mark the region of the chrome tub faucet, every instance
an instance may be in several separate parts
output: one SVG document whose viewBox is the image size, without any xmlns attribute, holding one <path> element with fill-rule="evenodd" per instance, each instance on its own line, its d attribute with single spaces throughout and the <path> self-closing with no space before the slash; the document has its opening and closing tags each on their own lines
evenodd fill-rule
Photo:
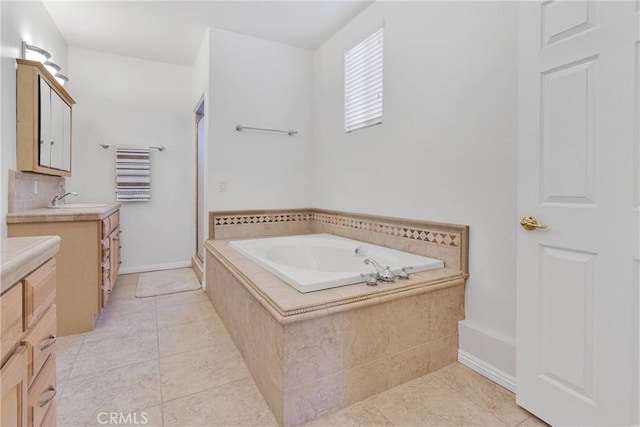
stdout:
<svg viewBox="0 0 640 427">
<path fill-rule="evenodd" d="M 366 258 L 364 261 L 365 264 L 369 264 L 373 265 L 376 270 L 377 276 L 378 279 L 384 282 L 389 282 L 391 283 L 395 282 L 396 275 L 390 270 L 390 267 L 383 268 L 379 263 L 372 258 Z"/>
</svg>

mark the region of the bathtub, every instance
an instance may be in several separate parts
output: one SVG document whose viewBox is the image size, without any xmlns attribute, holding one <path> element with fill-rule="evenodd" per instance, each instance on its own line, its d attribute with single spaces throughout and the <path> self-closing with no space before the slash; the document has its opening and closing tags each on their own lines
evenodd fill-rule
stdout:
<svg viewBox="0 0 640 427">
<path fill-rule="evenodd" d="M 375 272 L 374 266 L 365 264 L 364 260 L 370 256 L 384 267 L 389 266 L 394 273 L 399 273 L 403 266 L 412 267 L 409 273 L 413 273 L 445 267 L 443 261 L 328 234 L 303 235 L 233 241 L 229 242 L 230 246 L 293 287 L 303 293 L 353 284 L 366 281 L 360 274 Z"/>
</svg>

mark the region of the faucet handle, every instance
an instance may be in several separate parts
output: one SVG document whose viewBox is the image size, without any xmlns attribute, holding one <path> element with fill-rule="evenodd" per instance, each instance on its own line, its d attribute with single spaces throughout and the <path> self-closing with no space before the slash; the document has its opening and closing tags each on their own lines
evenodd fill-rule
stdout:
<svg viewBox="0 0 640 427">
<path fill-rule="evenodd" d="M 366 278 L 366 285 L 369 286 L 377 286 L 378 284 L 379 276 L 377 272 L 372 272 L 374 273 L 361 273 L 361 277 Z"/>
<path fill-rule="evenodd" d="M 404 266 L 401 268 L 401 272 L 397 274 L 397 277 L 404 280 L 408 280 L 409 278 L 409 272 L 406 270 L 411 270 L 414 268 L 411 266 Z"/>
</svg>

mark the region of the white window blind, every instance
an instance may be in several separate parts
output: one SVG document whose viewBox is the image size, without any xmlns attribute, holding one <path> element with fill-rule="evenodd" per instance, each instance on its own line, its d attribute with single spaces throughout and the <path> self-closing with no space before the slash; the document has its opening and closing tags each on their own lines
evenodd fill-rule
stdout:
<svg viewBox="0 0 640 427">
<path fill-rule="evenodd" d="M 345 128 L 347 132 L 382 123 L 383 101 L 383 27 L 376 32 L 350 50 L 345 55 Z"/>
</svg>

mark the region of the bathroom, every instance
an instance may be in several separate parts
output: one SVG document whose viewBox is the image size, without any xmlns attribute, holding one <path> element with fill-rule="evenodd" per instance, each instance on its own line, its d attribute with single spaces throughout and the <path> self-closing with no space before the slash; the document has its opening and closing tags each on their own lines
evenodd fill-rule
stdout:
<svg viewBox="0 0 640 427">
<path fill-rule="evenodd" d="M 179 355 L 163 342 L 177 337 L 162 332 L 163 325 L 177 333 L 183 325 L 170 324 L 178 305 L 159 297 L 126 300 L 139 274 L 198 266 L 197 243 L 212 238 L 211 212 L 322 210 L 357 215 L 468 226 L 468 277 L 464 286 L 464 318 L 457 323 L 457 362 L 432 373 L 437 377 L 415 387 L 427 403 L 435 384 L 444 385 L 441 394 L 461 396 L 449 374 L 462 371 L 486 398 L 464 395 L 448 414 L 437 418 L 441 403 L 421 409 L 420 399 L 406 413 L 433 413 L 431 417 L 402 418 L 396 409 L 365 399 L 354 405 L 374 417 L 359 424 L 384 423 L 406 425 L 487 424 L 487 419 L 454 418 L 472 409 L 492 417 L 496 407 L 511 415 L 495 418 L 496 425 L 539 422 L 529 412 L 550 424 L 631 425 L 639 421 L 638 291 L 639 151 L 634 118 L 638 117 L 638 9 L 635 3 L 563 2 L 350 2 L 1 2 L 2 44 L 1 175 L 2 238 L 11 237 L 7 221 L 20 203 L 51 202 L 44 189 L 61 190 L 48 175 L 26 177 L 19 187 L 11 188 L 10 171 L 18 170 L 16 140 L 16 63 L 23 41 L 47 50 L 69 80 L 63 87 L 74 98 L 71 173 L 62 180 L 68 203 L 116 203 L 114 180 L 115 147 L 104 149 L 100 144 L 166 147 L 163 151 L 151 149 L 151 200 L 144 202 L 120 202 L 121 263 L 113 294 L 96 324 L 127 338 L 122 344 L 156 357 L 139 357 L 131 349 L 129 365 L 91 363 L 90 341 L 83 335 L 57 343 L 58 366 L 66 353 L 85 358 L 83 369 L 123 372 L 144 371 L 150 391 L 133 404 L 81 401 L 95 412 L 82 419 L 70 417 L 69 382 L 83 384 L 81 371 L 58 372 L 58 425 L 99 424 L 97 412 L 147 413 L 151 425 L 271 425 L 274 418 L 219 419 L 203 408 L 239 405 L 230 391 L 219 404 L 204 400 L 228 384 L 254 387 L 246 395 L 265 405 L 240 360 L 229 364 L 247 384 L 231 380 L 181 394 L 171 374 L 153 376 L 167 359 L 186 378 Z M 581 337 L 568 359 L 550 358 L 543 384 L 565 392 L 568 403 L 554 406 L 526 376 L 524 356 L 537 341 L 517 332 L 530 330 L 538 296 L 521 291 L 543 268 L 530 262 L 533 256 L 562 275 L 565 291 L 578 295 L 571 305 L 549 307 L 556 330 Z M 384 27 L 384 90 L 382 124 L 345 133 L 344 54 L 379 29 Z M 540 93 L 552 102 L 545 118 L 550 142 L 557 135 L 579 139 L 553 153 L 587 160 L 548 164 L 543 178 L 537 172 L 540 143 Z M 140 338 L 124 332 L 148 321 L 145 310 L 154 311 L 155 324 Z M 196 110 L 204 102 L 202 153 L 196 151 Z M 570 240 L 561 231 L 584 229 L 602 241 Z M 549 229 L 526 231 L 519 222 L 531 214 Z M 620 28 L 620 46 L 598 42 L 613 28 Z M 237 125 L 295 131 L 296 135 L 235 129 Z M 208 298 L 192 302 L 193 314 L 213 310 Z M 566 108 L 583 102 L 588 126 Z M 621 141 L 613 152 L 597 142 L 614 134 Z M 546 340 L 568 352 L 557 334 Z M 323 425 L 343 425 L 347 418 L 332 418 Z M 200 185 L 196 187 L 197 159 L 202 163 Z M 214 340 L 210 326 L 197 336 Z M 350 406 L 324 415 L 329 417 L 355 409 Z M 581 125 L 579 130 L 562 128 L 562 122 Z M 107 394 L 113 397 L 125 389 L 111 388 Z M 608 233 L 591 233 L 595 227 L 606 227 Z M 206 265 L 200 268 L 207 289 Z M 563 117 L 558 125 L 550 112 Z M 117 321 L 131 313 L 131 322 Z M 550 56 L 538 59 L 538 50 Z"/>
</svg>

